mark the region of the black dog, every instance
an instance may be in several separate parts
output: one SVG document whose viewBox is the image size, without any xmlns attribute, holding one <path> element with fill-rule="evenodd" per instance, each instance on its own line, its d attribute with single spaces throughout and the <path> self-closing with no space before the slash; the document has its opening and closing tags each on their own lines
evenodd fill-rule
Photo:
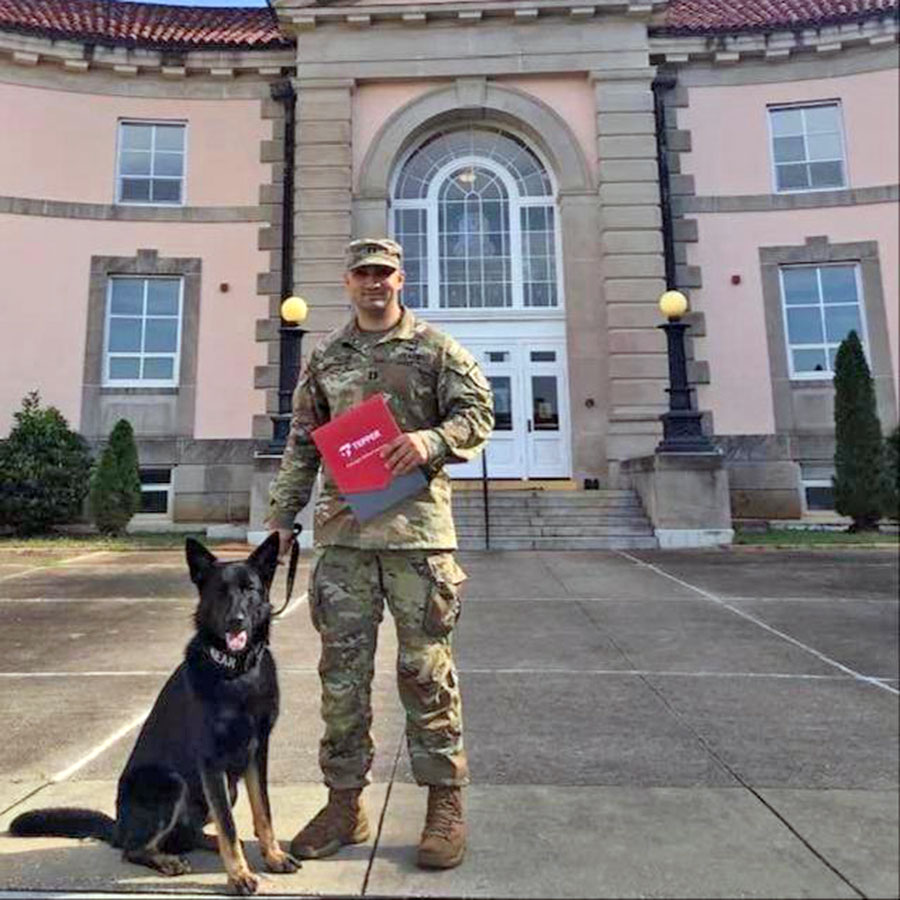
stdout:
<svg viewBox="0 0 900 900">
<path fill-rule="evenodd" d="M 267 787 L 267 756 L 269 736 L 277 717 L 279 700 L 275 666 L 268 645 L 271 609 L 268 596 L 278 560 L 278 536 L 273 534 L 244 561 L 223 563 L 196 541 L 187 538 L 186 553 L 191 578 L 201 595 L 194 616 L 197 631 L 185 650 L 185 659 L 165 684 L 142 730 L 118 783 L 116 820 L 91 810 L 53 809 L 24 812 L 11 823 L 10 833 L 22 836 L 50 835 L 98 838 L 122 849 L 124 858 L 173 876 L 191 871 L 188 862 L 180 854 L 194 848 L 219 849 L 232 890 L 242 895 L 256 892 L 259 881 L 248 867 L 232 816 L 239 777 L 245 778 L 256 833 L 267 868 L 274 872 L 293 872 L 301 864 L 281 850 L 273 834 Z M 201 830 L 210 819 L 215 823 L 218 841 Z"/>
</svg>

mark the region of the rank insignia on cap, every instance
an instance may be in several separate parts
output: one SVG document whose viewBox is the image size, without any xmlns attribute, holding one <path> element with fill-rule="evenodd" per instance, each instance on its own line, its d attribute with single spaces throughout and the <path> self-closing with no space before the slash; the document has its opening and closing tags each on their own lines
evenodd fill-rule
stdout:
<svg viewBox="0 0 900 900">
<path fill-rule="evenodd" d="M 382 266 L 397 270 L 402 268 L 403 253 L 402 248 L 397 242 L 390 239 L 362 239 L 354 241 L 347 245 L 346 252 L 346 259 L 347 269 L 351 270 L 365 266 Z"/>
</svg>

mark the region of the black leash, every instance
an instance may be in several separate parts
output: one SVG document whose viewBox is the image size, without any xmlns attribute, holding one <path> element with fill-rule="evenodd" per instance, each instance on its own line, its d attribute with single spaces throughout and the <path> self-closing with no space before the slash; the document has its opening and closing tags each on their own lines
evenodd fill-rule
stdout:
<svg viewBox="0 0 900 900">
<path fill-rule="evenodd" d="M 286 597 L 284 603 L 278 611 L 272 613 L 272 618 L 276 617 L 282 614 L 290 603 L 293 588 L 299 559 L 299 536 L 302 530 L 302 525 L 296 522 L 293 526 L 293 533 L 287 574 Z"/>
</svg>

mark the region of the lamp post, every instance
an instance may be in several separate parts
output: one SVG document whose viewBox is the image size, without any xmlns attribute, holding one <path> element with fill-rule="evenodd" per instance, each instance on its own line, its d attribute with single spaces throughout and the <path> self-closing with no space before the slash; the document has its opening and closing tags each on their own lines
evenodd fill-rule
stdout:
<svg viewBox="0 0 900 900">
<path fill-rule="evenodd" d="M 280 360 L 278 390 L 278 412 L 272 416 L 273 422 L 273 436 L 268 449 L 271 453 L 279 455 L 283 453 L 289 432 L 292 409 L 292 397 L 300 367 L 302 338 L 306 331 L 301 327 L 308 314 L 307 302 L 302 298 L 297 296 L 288 296 L 280 306 L 281 325 L 279 329 L 280 337 Z"/>
<path fill-rule="evenodd" d="M 661 416 L 663 427 L 663 441 L 656 447 L 659 453 L 679 452 L 684 453 L 717 453 L 716 449 L 701 429 L 701 414 L 693 408 L 690 387 L 688 383 L 685 349 L 685 332 L 691 326 L 680 320 L 688 308 L 687 298 L 679 291 L 669 290 L 660 295 L 659 308 L 668 321 L 658 327 L 666 332 L 669 370 L 669 411 Z"/>
</svg>

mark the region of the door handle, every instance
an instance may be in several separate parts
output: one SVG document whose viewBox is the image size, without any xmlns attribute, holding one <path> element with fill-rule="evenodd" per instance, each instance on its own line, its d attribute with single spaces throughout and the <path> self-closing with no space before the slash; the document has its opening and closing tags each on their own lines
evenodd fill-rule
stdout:
<svg viewBox="0 0 900 900">
<path fill-rule="evenodd" d="M 532 420 L 529 418 L 527 421 L 527 431 L 530 433 L 532 430 Z"/>
</svg>

